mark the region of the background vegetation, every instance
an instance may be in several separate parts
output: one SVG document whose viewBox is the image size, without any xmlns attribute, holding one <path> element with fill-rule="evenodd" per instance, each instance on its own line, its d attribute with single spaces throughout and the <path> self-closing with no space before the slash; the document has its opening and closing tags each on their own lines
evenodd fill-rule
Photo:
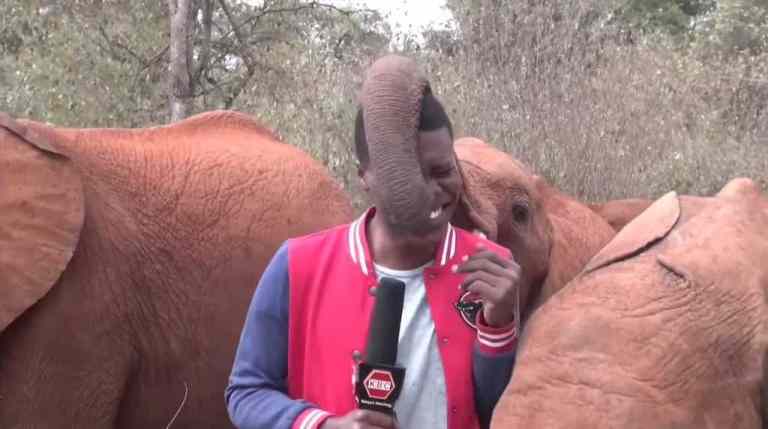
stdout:
<svg viewBox="0 0 768 429">
<path fill-rule="evenodd" d="M 699 194 L 713 193 L 733 176 L 749 176 L 768 186 L 768 4 L 763 0 L 447 0 L 457 25 L 430 29 L 419 35 L 396 34 L 377 11 L 345 8 L 313 1 L 157 0 L 0 0 L 0 110 L 19 116 L 75 127 L 137 127 L 161 124 L 205 110 L 224 108 L 251 113 L 288 141 L 325 163 L 362 205 L 357 192 L 352 144 L 355 94 L 365 67 L 381 53 L 394 50 L 418 57 L 431 76 L 434 87 L 450 111 L 458 134 L 480 137 L 523 160 L 570 194 L 589 201 L 638 196 L 655 197 L 669 190 Z"/>
</svg>

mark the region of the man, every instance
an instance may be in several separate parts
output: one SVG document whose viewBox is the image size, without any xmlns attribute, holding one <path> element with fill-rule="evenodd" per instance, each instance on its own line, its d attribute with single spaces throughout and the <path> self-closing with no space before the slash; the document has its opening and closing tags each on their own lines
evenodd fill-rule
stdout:
<svg viewBox="0 0 768 429">
<path fill-rule="evenodd" d="M 515 357 L 516 331 L 514 310 L 519 268 L 507 250 L 481 237 L 452 226 L 449 221 L 458 207 L 463 185 L 455 154 L 451 123 L 415 64 L 407 58 L 391 55 L 380 59 L 367 71 L 355 128 L 355 145 L 361 184 L 374 204 L 354 222 L 287 241 L 277 251 L 261 279 L 251 302 L 225 397 L 231 419 L 238 428 L 274 428 L 477 429 L 487 427 L 494 406 L 509 379 Z M 377 280 L 383 276 L 394 277 L 406 283 L 397 362 L 407 369 L 403 389 L 395 407 L 397 421 L 385 414 L 356 409 L 352 385 L 353 367 L 364 348 Z M 458 310 L 457 302 L 467 296 L 483 304 L 474 318 Z"/>
</svg>

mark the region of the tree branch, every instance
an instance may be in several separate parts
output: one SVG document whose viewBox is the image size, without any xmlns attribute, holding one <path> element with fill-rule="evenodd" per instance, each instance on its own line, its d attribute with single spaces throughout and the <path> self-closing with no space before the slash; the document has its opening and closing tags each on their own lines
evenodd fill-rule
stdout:
<svg viewBox="0 0 768 429">
<path fill-rule="evenodd" d="M 315 1 L 312 1 L 298 6 L 291 7 L 270 9 L 266 4 L 260 13 L 253 15 L 245 20 L 238 26 L 233 26 L 233 30 L 232 30 L 221 37 L 228 37 L 233 31 L 235 32 L 239 31 L 241 27 L 248 25 L 267 15 L 283 13 L 293 13 L 318 7 L 333 10 L 347 17 L 356 13 L 370 12 L 372 13 L 376 11 L 367 8 L 361 9 L 344 9 L 333 5 Z"/>
<path fill-rule="evenodd" d="M 235 35 L 245 54 L 244 59 L 249 70 L 252 66 L 252 56 L 248 45 L 244 36 L 240 30 L 240 26 L 236 23 L 231 11 L 225 0 L 219 0 L 219 4 L 220 4 L 225 14 L 233 29 Z"/>
<path fill-rule="evenodd" d="M 247 70 L 245 75 L 232 93 L 225 98 L 225 109 L 229 109 L 248 83 L 255 73 L 254 59 L 244 36 L 240 30 L 240 28 L 235 21 L 230 9 L 225 0 L 218 0 L 233 29 L 235 35 L 241 47 L 245 64 Z"/>
<path fill-rule="evenodd" d="M 191 96 L 192 90 L 189 79 L 189 62 L 191 47 L 190 26 L 193 8 L 190 0 L 168 0 L 171 13 L 170 38 L 170 58 L 168 82 L 169 88 L 170 120 L 174 122 L 185 118 L 191 109 Z"/>
<path fill-rule="evenodd" d="M 107 33 L 103 25 L 100 22 L 97 27 L 99 33 L 102 37 L 110 46 L 114 46 L 120 49 L 128 54 L 139 62 L 145 69 L 147 64 L 146 59 L 139 55 L 127 46 L 115 40 L 112 40 Z"/>
<path fill-rule="evenodd" d="M 205 96 L 210 94 L 217 90 L 222 91 L 224 87 L 228 86 L 238 80 L 237 76 L 232 78 L 228 79 L 212 84 L 209 88 L 201 89 L 193 94 L 194 97 Z"/>
<path fill-rule="evenodd" d="M 224 108 L 227 109 L 231 108 L 237 98 L 242 92 L 244 90 L 248 83 L 255 73 L 255 68 L 252 67 L 247 69 L 246 76 L 244 76 L 231 94 L 225 98 L 225 103 Z"/>
<path fill-rule="evenodd" d="M 207 69 L 209 63 L 211 51 L 211 39 L 212 27 L 213 7 L 212 0 L 201 0 L 202 2 L 203 13 L 202 32 L 201 50 L 198 64 L 193 73 L 193 81 L 199 82 L 203 74 Z"/>
<path fill-rule="evenodd" d="M 151 58 L 147 61 L 142 71 L 145 69 L 150 67 L 161 60 L 163 56 L 167 53 L 170 47 L 170 45 L 166 45 L 164 48 Z"/>
</svg>

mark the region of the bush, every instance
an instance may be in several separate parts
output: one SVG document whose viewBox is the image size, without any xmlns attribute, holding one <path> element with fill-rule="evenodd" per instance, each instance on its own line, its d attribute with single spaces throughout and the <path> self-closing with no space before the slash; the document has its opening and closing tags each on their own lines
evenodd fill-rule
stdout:
<svg viewBox="0 0 768 429">
<path fill-rule="evenodd" d="M 597 2 L 571 1 L 517 7 L 515 13 L 489 8 L 450 40 L 441 39 L 450 49 L 431 46 L 405 49 L 404 53 L 418 57 L 429 74 L 435 89 L 448 108 L 458 134 L 480 137 L 527 163 L 562 189 L 585 201 L 632 197 L 657 197 L 670 190 L 694 194 L 714 193 L 734 176 L 748 176 L 766 186 L 768 155 L 768 55 L 719 57 L 703 50 L 684 50 L 664 37 L 629 42 L 623 33 L 603 26 L 606 10 L 597 9 Z M 359 209 L 365 204 L 357 191 L 352 140 L 355 95 L 364 69 L 381 50 L 351 62 L 335 63 L 308 55 L 296 69 L 296 78 L 272 104 L 249 104 L 250 110 L 259 111 L 290 141 L 302 147 L 326 163 L 353 195 Z"/>
<path fill-rule="evenodd" d="M 700 20 L 698 34 L 690 44 L 680 43 L 690 38 L 654 32 L 639 35 L 634 29 L 616 24 L 616 0 L 552 0 L 509 2 L 490 0 L 447 0 L 459 22 L 457 28 L 433 29 L 420 41 L 394 38 L 370 25 L 329 13 L 318 17 L 274 15 L 275 19 L 293 19 L 292 29 L 319 24 L 325 39 L 318 43 L 311 34 L 292 36 L 291 42 L 258 45 L 258 59 L 265 64 L 231 107 L 255 115 L 287 142 L 299 146 L 324 163 L 350 193 L 357 208 L 367 205 L 358 188 L 353 150 L 353 126 L 356 107 L 355 96 L 366 67 L 393 44 L 422 63 L 450 113 L 458 134 L 480 137 L 525 162 L 569 194 L 589 201 L 631 197 L 656 197 L 672 189 L 681 193 L 710 194 L 735 176 L 749 176 L 765 186 L 768 182 L 768 38 L 767 7 L 747 14 L 732 5 Z M 151 69 L 112 60 L 91 45 L 100 39 L 69 31 L 66 19 L 53 26 L 39 24 L 45 41 L 35 44 L 32 35 L 20 51 L 15 33 L 0 32 L 0 47 L 6 54 L 0 58 L 0 81 L 15 88 L 0 101 L 12 113 L 71 126 L 150 126 L 161 122 L 166 113 L 162 55 Z M 150 40 L 139 43 L 144 57 L 161 50 L 164 38 L 154 31 Z M 197 98 L 194 111 L 221 108 L 221 98 L 213 95 Z M 57 61 L 43 61 L 34 49 L 65 50 L 68 55 L 47 55 Z M 12 8 L 11 18 L 34 20 L 19 7 Z M 82 80 L 83 67 L 98 70 L 92 79 Z M 124 28 L 113 36 L 140 34 Z M 3 21 L 9 29 L 15 21 L 5 16 Z M 745 15 L 749 25 L 734 19 Z M 159 14 L 155 27 L 165 20 Z"/>
</svg>

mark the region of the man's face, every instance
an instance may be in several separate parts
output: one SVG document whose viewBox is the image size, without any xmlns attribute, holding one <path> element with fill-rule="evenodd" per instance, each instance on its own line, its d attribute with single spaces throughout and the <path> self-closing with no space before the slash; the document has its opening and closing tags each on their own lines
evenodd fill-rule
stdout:
<svg viewBox="0 0 768 429">
<path fill-rule="evenodd" d="M 462 183 L 453 149 L 453 141 L 447 128 L 443 127 L 437 130 L 420 132 L 416 151 L 424 182 L 431 197 L 429 218 L 425 220 L 413 219 L 412 222 L 421 222 L 412 229 L 417 232 L 411 238 L 418 239 L 440 240 L 445 227 L 452 217 L 457 208 L 462 189 Z M 376 191 L 376 187 L 385 185 L 377 182 L 374 173 L 370 167 L 364 174 L 365 182 L 370 191 L 372 197 L 383 194 Z M 378 207 L 386 207 L 390 205 L 374 201 Z"/>
</svg>

